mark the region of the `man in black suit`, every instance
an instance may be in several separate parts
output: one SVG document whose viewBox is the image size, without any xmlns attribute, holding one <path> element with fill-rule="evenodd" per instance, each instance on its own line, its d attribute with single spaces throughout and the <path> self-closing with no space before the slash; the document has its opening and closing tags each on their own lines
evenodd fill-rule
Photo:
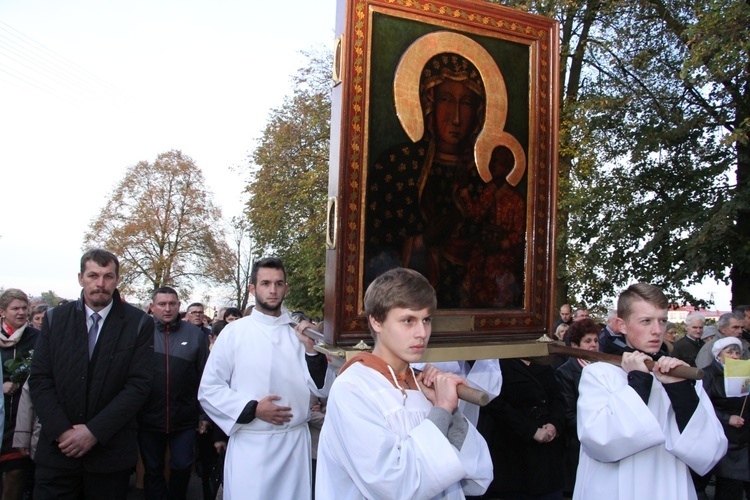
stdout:
<svg viewBox="0 0 750 500">
<path fill-rule="evenodd" d="M 83 289 L 80 300 L 53 308 L 44 318 L 41 336 L 36 347 L 29 380 L 32 400 L 42 426 L 35 458 L 37 466 L 34 498 L 38 500 L 63 498 L 70 499 L 126 499 L 130 474 L 137 461 L 136 414 L 149 395 L 153 376 L 153 320 L 141 310 L 122 302 L 116 289 L 119 277 L 119 263 L 115 255 L 105 250 L 95 249 L 87 252 L 81 257 L 81 271 L 77 278 Z"/>
</svg>

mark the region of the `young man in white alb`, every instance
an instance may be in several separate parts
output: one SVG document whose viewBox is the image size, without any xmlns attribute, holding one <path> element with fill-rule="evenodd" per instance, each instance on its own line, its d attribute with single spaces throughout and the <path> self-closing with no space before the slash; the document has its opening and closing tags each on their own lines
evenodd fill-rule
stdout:
<svg viewBox="0 0 750 500">
<path fill-rule="evenodd" d="M 310 394 L 325 398 L 333 379 L 325 356 L 316 352 L 313 341 L 300 332 L 309 324 L 303 323 L 293 328 L 288 314 L 281 309 L 288 288 L 284 266 L 279 259 L 267 258 L 255 262 L 252 270 L 250 290 L 257 302 L 251 315 L 229 323 L 215 342 L 204 371 L 198 394 L 199 400 L 208 416 L 229 436 L 224 473 L 224 499 L 261 500 L 272 498 L 302 500 L 311 498 L 312 491 L 311 470 L 311 439 L 308 427 Z"/>
<path fill-rule="evenodd" d="M 455 374 L 444 373 L 429 365 L 419 377 L 409 366 L 421 359 L 431 334 L 431 316 L 436 307 L 435 291 L 421 274 L 409 269 L 398 268 L 385 273 L 374 280 L 365 294 L 364 306 L 375 345 L 372 353 L 360 354 L 345 364 L 331 390 L 319 445 L 316 484 L 316 499 L 402 498 L 417 499 L 449 498 L 456 499 L 483 494 L 492 479 L 492 465 L 487 444 L 478 432 L 458 410 L 457 387 L 466 382 Z"/>
<path fill-rule="evenodd" d="M 687 364 L 660 351 L 666 327 L 668 302 L 660 288 L 642 283 L 630 286 L 618 298 L 618 329 L 625 336 L 628 347 L 622 357 L 621 367 L 604 363 L 594 363 L 584 368 L 579 387 L 577 427 L 581 445 L 581 453 L 573 499 L 697 499 L 689 468 L 701 475 L 708 473 L 726 452 L 727 442 L 711 403 L 700 382 L 696 383 L 668 374 L 673 368 Z M 647 368 L 645 361 L 650 358 L 655 361 L 652 374 Z"/>
</svg>

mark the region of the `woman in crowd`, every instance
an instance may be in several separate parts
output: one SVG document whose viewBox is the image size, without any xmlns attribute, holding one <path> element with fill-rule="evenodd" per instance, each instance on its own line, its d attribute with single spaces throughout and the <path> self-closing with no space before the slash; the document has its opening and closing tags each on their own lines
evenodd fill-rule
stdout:
<svg viewBox="0 0 750 500">
<path fill-rule="evenodd" d="M 672 354 L 674 347 L 674 343 L 676 339 L 677 329 L 676 325 L 672 322 L 668 322 L 666 332 L 663 339 L 663 343 L 665 344 L 670 355 Z"/>
<path fill-rule="evenodd" d="M 17 449 L 13 448 L 12 444 L 22 387 L 28 374 L 28 368 L 24 371 L 23 366 L 29 366 L 23 361 L 28 359 L 40 332 L 28 324 L 28 312 L 29 300 L 26 294 L 18 289 L 7 289 L 0 297 L 0 313 L 2 317 L 0 336 L 0 351 L 3 367 L 3 389 L 5 412 L 4 426 L 0 454 L 0 472 L 2 476 L 2 499 L 7 500 L 19 500 L 23 497 L 26 475 L 32 464 L 30 458 L 24 455 Z M 14 359 L 18 361 L 16 369 L 11 372 L 5 363 Z"/>
<path fill-rule="evenodd" d="M 30 316 L 29 320 L 32 326 L 38 330 L 41 330 L 42 322 L 44 315 L 49 307 L 45 304 L 39 304 L 34 306 L 29 316 Z"/>
<path fill-rule="evenodd" d="M 563 323 L 561 323 L 557 328 L 554 333 L 554 340 L 558 340 L 562 342 L 565 342 L 565 336 L 568 330 L 570 325 Z"/>
<path fill-rule="evenodd" d="M 532 363 L 522 359 L 501 359 L 500 364 L 502 375 L 502 388 L 499 396 L 481 409 L 477 428 L 487 441 L 493 462 L 494 478 L 484 498 L 501 498 L 505 500 L 553 500 L 562 499 L 563 473 L 561 465 L 563 458 L 563 442 L 561 438 L 565 420 L 565 406 L 552 368 L 547 365 Z"/>
<path fill-rule="evenodd" d="M 570 357 L 567 362 L 558 368 L 555 374 L 560 385 L 565 404 L 565 460 L 563 465 L 564 473 L 564 486 L 563 491 L 571 496 L 574 488 L 580 447 L 580 443 L 577 436 L 577 413 L 578 387 L 583 369 L 589 362 L 578 358 Z M 567 332 L 568 338 L 572 347 L 592 351 L 598 351 L 600 327 L 591 319 L 582 319 L 572 324 Z"/>
<path fill-rule="evenodd" d="M 725 337 L 714 344 L 712 351 L 714 358 L 713 363 L 704 369 L 703 385 L 713 404 L 717 416 L 721 423 L 728 441 L 728 451 L 713 470 L 716 480 L 715 500 L 743 499 L 743 490 L 750 498 L 750 466 L 748 454 L 748 443 L 750 439 L 750 431 L 746 422 L 749 409 L 745 403 L 746 397 L 727 397 L 725 389 L 724 366 L 727 359 L 740 359 L 742 345 L 739 339 L 731 337 Z"/>
<path fill-rule="evenodd" d="M 567 338 L 567 333 L 570 325 L 564 323 L 560 323 L 555 330 L 553 339 L 566 344 L 564 345 L 570 345 L 569 341 Z M 553 369 L 557 370 L 561 366 L 566 363 L 569 358 L 568 356 L 560 354 L 556 354 L 553 359 L 552 364 Z"/>
<path fill-rule="evenodd" d="M 226 309 L 224 316 L 224 320 L 226 323 L 230 323 L 243 317 L 242 313 L 239 309 L 234 307 L 231 307 Z"/>
</svg>

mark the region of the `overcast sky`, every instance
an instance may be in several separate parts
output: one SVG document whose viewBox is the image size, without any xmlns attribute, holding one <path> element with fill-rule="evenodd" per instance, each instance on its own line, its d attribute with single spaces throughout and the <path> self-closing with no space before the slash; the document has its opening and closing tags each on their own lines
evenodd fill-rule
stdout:
<svg viewBox="0 0 750 500">
<path fill-rule="evenodd" d="M 191 156 L 204 173 L 208 185 L 227 219 L 241 212 L 248 154 L 253 150 L 272 108 L 279 106 L 291 90 L 290 78 L 305 61 L 299 51 L 332 44 L 335 15 L 335 0 L 267 2 L 251 0 L 112 0 L 1 0 L 0 5 L 0 181 L 4 211 L 0 228 L 0 287 L 18 287 L 33 295 L 52 289 L 62 297 L 75 298 L 79 292 L 76 276 L 84 232 L 128 167 L 143 160 L 151 162 L 161 153 L 176 148 Z"/>
<path fill-rule="evenodd" d="M 279 3 L 254 0 L 62 0 L 1 0 L 0 11 L 0 199 L 5 210 L 0 223 L 0 287 L 19 287 L 34 296 L 51 289 L 64 298 L 76 298 L 79 292 L 76 276 L 84 232 L 128 167 L 145 160 L 151 162 L 161 153 L 175 148 L 192 157 L 204 173 L 208 186 L 226 219 L 241 213 L 248 155 L 252 152 L 273 107 L 279 106 L 291 90 L 290 77 L 305 61 L 299 51 L 332 44 L 336 0 L 287 0 Z M 706 300 L 713 291 L 719 309 L 729 309 L 729 288 L 710 283 L 693 291 Z"/>
</svg>

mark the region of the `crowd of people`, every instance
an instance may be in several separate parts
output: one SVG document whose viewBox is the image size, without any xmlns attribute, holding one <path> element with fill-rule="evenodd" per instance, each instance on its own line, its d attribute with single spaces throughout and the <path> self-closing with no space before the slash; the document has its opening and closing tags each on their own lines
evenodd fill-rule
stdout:
<svg viewBox="0 0 750 500">
<path fill-rule="evenodd" d="M 640 283 L 625 290 L 603 324 L 596 323 L 585 309 L 563 305 L 553 331 L 555 339 L 578 349 L 621 355 L 621 366 L 587 361 L 587 356 L 554 359 L 551 365 L 528 359 L 481 360 L 419 365 L 430 338 L 432 316 L 438 305 L 435 290 L 419 272 L 397 267 L 375 278 L 368 287 L 363 304 L 374 346 L 336 370 L 303 332 L 313 324 L 290 315 L 282 305 L 288 289 L 283 262 L 273 258 L 258 260 L 252 269 L 250 291 L 256 303 L 245 311 L 229 307 L 210 320 L 201 303 L 192 303 L 184 311 L 176 289 L 162 286 L 153 292 L 148 313 L 122 301 L 117 290 L 119 264 L 116 255 L 95 248 L 82 255 L 78 277 L 82 298 L 50 308 L 32 303 L 22 290 L 6 289 L 0 296 L 3 385 L 0 467 L 3 499 L 125 499 L 139 454 L 142 459 L 144 496 L 149 499 L 185 499 L 193 470 L 201 475 L 204 499 L 214 499 L 221 482 L 224 498 L 480 498 L 489 499 L 706 498 L 706 485 L 715 477 L 716 499 L 741 499 L 750 492 L 750 466 L 745 398 L 727 397 L 724 385 L 725 359 L 750 359 L 750 306 L 720 316 L 715 331 L 708 331 L 703 316 L 694 313 L 685 319 L 685 335 L 676 339 L 677 326 L 667 322 L 668 301 L 659 288 Z M 492 400 L 482 409 L 457 398 L 462 384 L 486 391 Z M 681 366 L 703 367 L 706 378 L 699 384 L 670 372 Z"/>
</svg>

